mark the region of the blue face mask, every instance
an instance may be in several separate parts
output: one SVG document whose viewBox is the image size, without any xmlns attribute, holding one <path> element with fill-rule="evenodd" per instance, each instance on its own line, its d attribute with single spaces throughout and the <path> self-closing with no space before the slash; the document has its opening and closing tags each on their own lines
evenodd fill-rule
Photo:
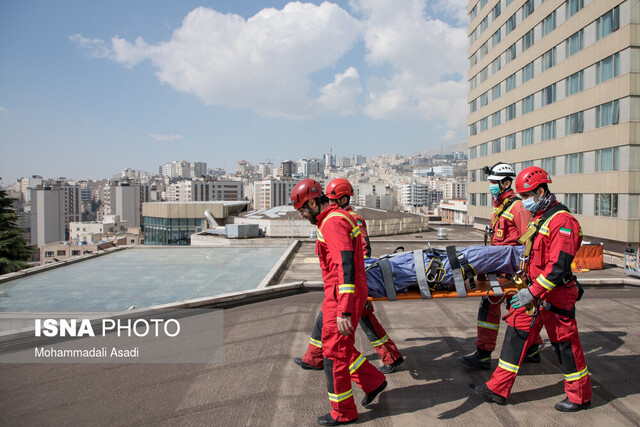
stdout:
<svg viewBox="0 0 640 427">
<path fill-rule="evenodd" d="M 536 211 L 539 205 L 539 201 L 535 203 L 535 199 L 534 197 L 530 197 L 530 198 L 522 200 L 523 206 L 529 211 L 533 213 Z"/>
<path fill-rule="evenodd" d="M 500 194 L 501 190 L 500 185 L 498 184 L 490 184 L 489 189 L 489 190 L 492 195 L 497 196 Z"/>
</svg>

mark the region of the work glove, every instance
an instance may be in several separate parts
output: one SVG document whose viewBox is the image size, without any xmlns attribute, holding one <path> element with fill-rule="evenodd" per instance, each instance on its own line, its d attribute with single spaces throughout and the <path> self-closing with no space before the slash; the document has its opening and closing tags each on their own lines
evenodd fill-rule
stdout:
<svg viewBox="0 0 640 427">
<path fill-rule="evenodd" d="M 533 301 L 534 297 L 528 288 L 523 288 L 514 295 L 510 302 L 511 303 L 511 307 L 516 308 L 524 307 Z"/>
</svg>

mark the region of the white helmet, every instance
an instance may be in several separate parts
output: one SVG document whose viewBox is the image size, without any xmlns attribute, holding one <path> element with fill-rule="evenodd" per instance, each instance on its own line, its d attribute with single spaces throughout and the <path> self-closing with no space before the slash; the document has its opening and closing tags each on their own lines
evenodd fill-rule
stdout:
<svg viewBox="0 0 640 427">
<path fill-rule="evenodd" d="M 515 178 L 516 174 L 514 168 L 508 164 L 504 163 L 498 163 L 493 166 L 490 170 L 487 180 L 501 181 L 506 178 Z"/>
</svg>

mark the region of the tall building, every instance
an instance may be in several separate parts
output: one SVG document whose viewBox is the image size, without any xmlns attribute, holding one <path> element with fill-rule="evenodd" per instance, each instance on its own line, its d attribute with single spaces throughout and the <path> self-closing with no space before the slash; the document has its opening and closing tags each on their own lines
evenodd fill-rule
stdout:
<svg viewBox="0 0 640 427">
<path fill-rule="evenodd" d="M 640 242 L 640 136 L 636 130 L 640 114 L 640 87 L 635 84 L 640 65 L 635 31 L 640 21 L 639 0 L 474 0 L 469 3 L 469 83 L 468 102 L 469 152 L 468 171 L 469 213 L 477 223 L 488 223 L 491 213 L 491 202 L 482 168 L 501 161 L 513 165 L 518 172 L 529 166 L 540 166 L 550 173 L 553 181 L 551 188 L 559 200 L 569 207 L 581 224 L 586 240 L 607 241 L 615 245 Z"/>
<path fill-rule="evenodd" d="M 444 183 L 442 187 L 443 194 L 443 198 L 450 201 L 453 200 L 466 200 L 467 196 L 466 191 L 467 183 L 462 181 L 449 181 Z"/>
<path fill-rule="evenodd" d="M 245 176 L 249 174 L 254 171 L 254 167 L 248 162 L 246 160 L 242 160 L 237 162 L 237 174 L 243 176 Z"/>
<path fill-rule="evenodd" d="M 265 179 L 267 180 L 257 181 L 254 184 L 254 209 L 269 209 L 277 206 L 290 205 L 291 203 L 290 195 L 294 187 L 298 182 L 297 180 L 287 179 Z"/>
<path fill-rule="evenodd" d="M 174 202 L 209 201 L 238 201 L 242 200 L 243 194 L 243 184 L 239 181 L 227 181 L 206 179 L 204 180 L 184 180 L 177 183 L 170 184 L 167 190 L 167 201 Z"/>
<path fill-rule="evenodd" d="M 323 171 L 323 166 L 321 160 L 316 158 L 310 159 L 300 159 L 299 165 L 300 163 L 300 169 L 301 174 L 305 177 L 316 176 L 320 175 Z"/>
<path fill-rule="evenodd" d="M 408 206 L 415 207 L 429 206 L 430 202 L 429 193 L 430 193 L 430 189 L 429 185 L 425 184 L 411 183 L 413 184 L 408 184 L 402 185 L 401 190 L 401 202 L 403 206 L 408 207 Z"/>
<path fill-rule="evenodd" d="M 69 239 L 69 224 L 72 222 L 77 222 L 81 221 L 81 213 L 80 186 L 61 185 L 63 186 L 40 186 L 30 190 L 31 210 L 31 244 L 41 246 L 50 242 L 65 241 Z"/>
<path fill-rule="evenodd" d="M 207 175 L 207 162 L 188 162 L 183 160 L 181 161 L 175 161 L 159 166 L 159 173 L 164 176 L 167 176 L 171 178 L 197 178 Z"/>
<path fill-rule="evenodd" d="M 297 173 L 296 163 L 291 160 L 287 160 L 287 161 L 282 162 L 279 169 L 278 176 L 283 177 L 292 177 L 293 174 Z"/>
<path fill-rule="evenodd" d="M 118 215 L 123 221 L 127 221 L 129 227 L 134 228 L 141 226 L 142 212 L 142 203 L 150 202 L 150 185 L 145 185 L 131 184 L 127 182 L 119 182 L 105 186 L 104 193 L 104 215 Z"/>
</svg>

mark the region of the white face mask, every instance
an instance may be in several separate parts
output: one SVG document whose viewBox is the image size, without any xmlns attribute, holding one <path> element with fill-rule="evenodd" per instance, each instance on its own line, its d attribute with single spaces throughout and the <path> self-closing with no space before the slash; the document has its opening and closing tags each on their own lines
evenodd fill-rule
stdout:
<svg viewBox="0 0 640 427">
<path fill-rule="evenodd" d="M 530 198 L 523 200 L 522 201 L 524 208 L 533 213 L 536 211 L 539 205 L 539 201 L 537 202 L 535 201 L 535 197 L 530 197 Z"/>
</svg>

